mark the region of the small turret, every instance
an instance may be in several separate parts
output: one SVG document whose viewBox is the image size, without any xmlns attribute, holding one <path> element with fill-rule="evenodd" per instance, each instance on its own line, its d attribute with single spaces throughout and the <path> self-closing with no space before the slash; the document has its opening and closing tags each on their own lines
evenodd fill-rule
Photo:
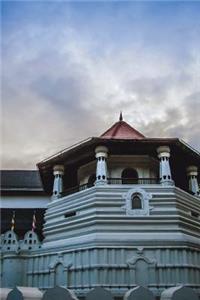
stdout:
<svg viewBox="0 0 200 300">
<path fill-rule="evenodd" d="M 5 232 L 2 239 L 2 252 L 10 252 L 10 251 L 14 252 L 18 252 L 19 248 L 19 243 L 18 238 L 16 234 L 13 230 L 8 230 L 10 231 Z"/>
</svg>

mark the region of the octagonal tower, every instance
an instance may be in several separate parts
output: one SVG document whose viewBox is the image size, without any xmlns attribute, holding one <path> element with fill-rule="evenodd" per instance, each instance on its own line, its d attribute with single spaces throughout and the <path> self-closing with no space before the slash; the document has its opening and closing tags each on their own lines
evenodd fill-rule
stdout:
<svg viewBox="0 0 200 300">
<path fill-rule="evenodd" d="M 83 296 L 93 287 L 100 286 L 110 289 L 115 297 L 121 297 L 130 288 L 140 285 L 149 287 L 158 297 L 164 288 L 180 284 L 188 285 L 198 291 L 200 279 L 200 247 L 199 221 L 200 217 L 199 176 L 200 157 L 199 153 L 177 138 L 147 138 L 129 125 L 121 119 L 99 137 L 90 138 L 55 155 L 39 163 L 38 165 L 44 189 L 52 197 L 45 214 L 44 234 L 45 238 L 40 249 L 30 251 L 30 256 L 26 256 L 26 285 L 35 286 L 46 289 L 57 284 L 75 290 L 79 296 Z M 63 171 L 58 174 L 57 169 Z"/>
</svg>

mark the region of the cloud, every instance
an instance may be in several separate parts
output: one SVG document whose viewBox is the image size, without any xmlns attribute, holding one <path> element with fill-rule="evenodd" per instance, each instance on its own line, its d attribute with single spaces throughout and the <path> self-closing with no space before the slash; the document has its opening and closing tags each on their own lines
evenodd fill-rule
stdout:
<svg viewBox="0 0 200 300">
<path fill-rule="evenodd" d="M 125 120 L 148 136 L 179 136 L 200 150 L 199 133 L 199 112 L 200 90 L 199 86 L 200 70 L 199 40 L 196 38 L 197 24 L 190 23 L 185 17 L 186 12 L 182 15 L 180 9 L 177 19 L 178 27 L 174 22 L 167 24 L 163 14 L 163 28 L 158 31 L 158 25 L 162 17 L 148 17 L 148 6 L 138 7 L 133 14 L 126 9 L 117 10 L 116 19 L 111 17 L 114 8 L 103 5 L 103 9 L 94 13 L 94 9 L 88 4 L 90 11 L 86 10 L 82 14 L 66 4 L 68 9 L 66 14 L 56 5 L 46 11 L 37 4 L 36 16 L 29 11 L 32 19 L 17 17 L 12 19 L 13 25 L 9 22 L 3 29 L 3 67 L 2 96 L 3 100 L 2 125 L 4 148 L 2 159 L 2 168 L 34 168 L 37 162 L 55 152 L 89 136 L 98 136 L 118 119 L 119 111 L 123 109 Z M 61 14 L 59 19 L 56 13 L 54 23 L 52 18 L 56 8 Z M 122 22 L 127 16 L 128 20 L 119 28 Z M 190 34 L 187 29 L 192 27 L 194 31 Z M 119 33 L 123 33 L 122 43 Z M 173 43 L 177 37 L 179 44 Z M 170 36 L 173 31 L 173 36 L 170 44 Z M 16 20 L 20 21 L 16 28 Z M 185 43 L 185 36 L 189 41 Z"/>
</svg>

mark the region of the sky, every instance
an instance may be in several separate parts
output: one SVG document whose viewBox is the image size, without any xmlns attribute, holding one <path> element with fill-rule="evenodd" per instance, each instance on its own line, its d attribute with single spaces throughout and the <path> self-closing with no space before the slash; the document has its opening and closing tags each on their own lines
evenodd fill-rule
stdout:
<svg viewBox="0 0 200 300">
<path fill-rule="evenodd" d="M 180 137 L 200 152 L 200 1 L 97 1 L 17 1 L 3 0 L 1 4 L 1 25 L 2 41 L 1 54 L 2 66 L 1 121 L 3 150 L 1 157 L 1 169 L 35 169 L 38 162 L 59 151 L 79 141 L 92 136 L 98 136 L 119 119 L 119 111 L 123 111 L 124 120 L 148 137 Z"/>
</svg>

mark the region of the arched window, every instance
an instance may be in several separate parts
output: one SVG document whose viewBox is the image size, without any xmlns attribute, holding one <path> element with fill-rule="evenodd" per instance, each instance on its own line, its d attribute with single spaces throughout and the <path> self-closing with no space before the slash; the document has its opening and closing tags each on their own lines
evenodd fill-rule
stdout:
<svg viewBox="0 0 200 300">
<path fill-rule="evenodd" d="M 136 170 L 131 168 L 127 168 L 123 170 L 121 176 L 122 180 L 122 184 L 137 184 L 138 182 L 138 174 Z"/>
<path fill-rule="evenodd" d="M 131 203 L 132 209 L 142 209 L 142 201 L 141 196 L 137 193 L 136 193 L 132 195 L 131 199 Z"/>
<path fill-rule="evenodd" d="M 136 217 L 138 216 L 142 216 L 149 215 L 150 208 L 149 203 L 150 199 L 152 199 L 152 197 L 150 193 L 146 193 L 146 191 L 136 186 L 136 187 L 129 189 L 129 190 L 125 197 L 126 197 L 126 211 L 127 215 L 132 215 Z"/>
<path fill-rule="evenodd" d="M 88 180 L 87 186 L 90 187 L 94 186 L 94 184 L 96 180 L 96 174 L 91 174 Z"/>
</svg>

